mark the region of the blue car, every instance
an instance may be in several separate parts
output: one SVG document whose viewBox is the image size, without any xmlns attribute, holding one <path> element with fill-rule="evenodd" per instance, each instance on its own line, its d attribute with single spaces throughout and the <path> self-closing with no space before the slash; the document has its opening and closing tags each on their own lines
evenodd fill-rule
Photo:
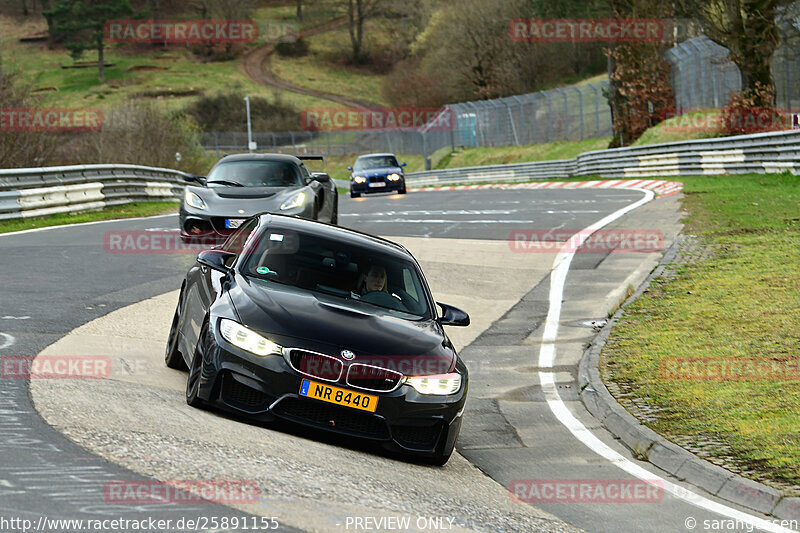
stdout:
<svg viewBox="0 0 800 533">
<path fill-rule="evenodd" d="M 353 199 L 363 194 L 377 192 L 396 192 L 400 194 L 406 194 L 406 186 L 404 173 L 402 168 L 407 164 L 398 162 L 394 154 L 388 153 L 376 153 L 359 156 L 354 165 L 347 169 L 351 171 L 350 184 L 350 194 Z"/>
</svg>

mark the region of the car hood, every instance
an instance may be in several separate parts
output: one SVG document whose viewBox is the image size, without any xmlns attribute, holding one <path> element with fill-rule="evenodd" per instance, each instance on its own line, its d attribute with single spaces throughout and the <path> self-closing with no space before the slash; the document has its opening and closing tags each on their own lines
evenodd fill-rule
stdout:
<svg viewBox="0 0 800 533">
<path fill-rule="evenodd" d="M 280 206 L 298 192 L 307 188 L 303 186 L 288 187 L 200 187 L 190 186 L 186 188 L 198 195 L 207 205 L 209 215 L 230 215 L 249 216 L 267 211 L 278 210 Z"/>
<path fill-rule="evenodd" d="M 370 177 L 379 176 L 385 176 L 392 173 L 396 173 L 401 175 L 404 173 L 400 167 L 385 167 L 374 169 L 353 171 L 351 175 L 356 176 Z"/>
<path fill-rule="evenodd" d="M 357 354 L 354 362 L 376 356 L 431 356 L 435 358 L 440 372 L 452 370 L 455 366 L 455 352 L 441 325 L 433 319 L 419 320 L 406 320 L 370 305 L 269 282 L 238 277 L 230 292 L 231 299 L 243 324 L 288 347 L 296 346 L 337 356 L 343 350 L 349 350 Z"/>
</svg>

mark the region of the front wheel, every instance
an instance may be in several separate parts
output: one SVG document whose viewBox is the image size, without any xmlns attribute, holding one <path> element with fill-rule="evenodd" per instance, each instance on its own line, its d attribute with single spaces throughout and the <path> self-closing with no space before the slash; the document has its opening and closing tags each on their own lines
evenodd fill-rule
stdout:
<svg viewBox="0 0 800 533">
<path fill-rule="evenodd" d="M 192 359 L 186 386 L 186 402 L 190 407 L 200 408 L 204 407 L 205 403 L 199 396 L 199 390 L 201 378 L 203 362 L 203 355 L 206 345 L 208 335 L 207 328 L 203 328 L 194 355 Z"/>
<path fill-rule="evenodd" d="M 406 187 L 404 185 L 403 188 L 398 191 L 398 194 L 403 194 L 403 195 L 407 193 Z"/>
<path fill-rule="evenodd" d="M 187 367 L 182 355 L 178 348 L 178 341 L 180 336 L 179 329 L 183 296 L 183 289 L 180 294 L 179 299 L 173 319 L 169 335 L 165 353 L 165 363 L 167 367 L 178 370 L 186 370 Z"/>
<path fill-rule="evenodd" d="M 334 205 L 331 217 L 330 223 L 333 225 L 337 225 L 338 223 L 338 199 L 337 197 L 334 201 Z"/>
<path fill-rule="evenodd" d="M 356 193 L 351 191 L 350 193 L 350 197 L 353 198 L 357 198 L 361 196 L 361 194 L 360 193 Z"/>
</svg>

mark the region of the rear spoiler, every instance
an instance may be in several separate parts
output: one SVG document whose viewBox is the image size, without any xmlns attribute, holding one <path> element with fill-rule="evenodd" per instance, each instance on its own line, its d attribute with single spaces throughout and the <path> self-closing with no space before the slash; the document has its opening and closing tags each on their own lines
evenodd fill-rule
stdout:
<svg viewBox="0 0 800 533">
<path fill-rule="evenodd" d="M 323 155 L 295 155 L 298 159 L 303 160 L 317 160 L 325 162 L 325 156 Z"/>
</svg>

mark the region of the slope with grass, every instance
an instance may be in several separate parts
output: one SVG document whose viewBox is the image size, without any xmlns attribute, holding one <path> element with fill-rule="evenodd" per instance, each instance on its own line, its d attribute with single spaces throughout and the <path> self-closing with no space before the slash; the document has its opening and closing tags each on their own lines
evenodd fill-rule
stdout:
<svg viewBox="0 0 800 533">
<path fill-rule="evenodd" d="M 674 265 L 670 276 L 655 281 L 646 293 L 626 309 L 604 350 L 601 371 L 620 401 L 652 429 L 709 460 L 757 480 L 800 494 L 800 371 L 797 354 L 800 347 L 800 229 L 800 177 L 788 174 L 682 178 L 688 231 L 695 234 L 698 245 L 692 261 Z"/>
</svg>

